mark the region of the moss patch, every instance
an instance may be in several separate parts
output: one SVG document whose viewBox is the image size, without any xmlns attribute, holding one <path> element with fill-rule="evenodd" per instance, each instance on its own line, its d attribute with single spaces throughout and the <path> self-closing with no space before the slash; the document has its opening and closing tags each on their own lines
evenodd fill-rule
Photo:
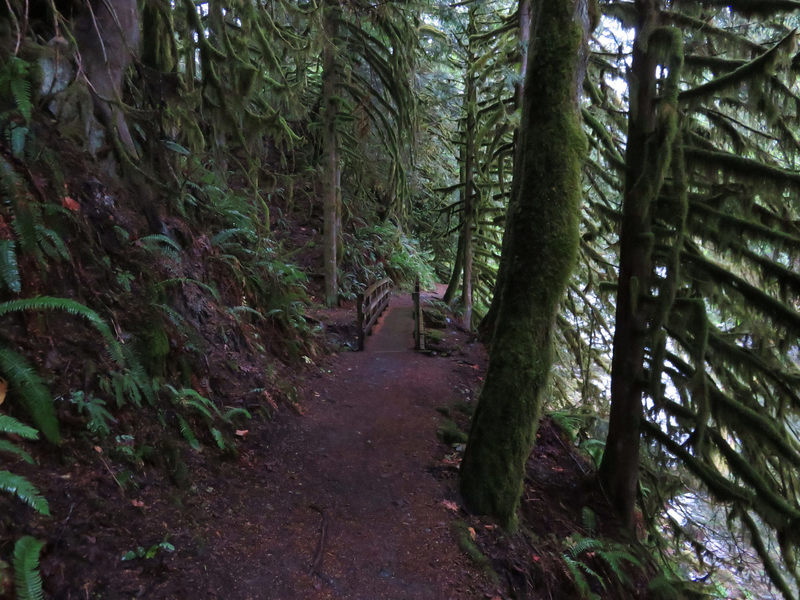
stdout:
<svg viewBox="0 0 800 600">
<path fill-rule="evenodd" d="M 480 568 L 495 581 L 498 579 L 497 574 L 494 570 L 490 559 L 480 549 L 473 537 L 475 533 L 465 521 L 455 521 L 452 525 L 452 529 L 456 537 L 457 542 L 460 549 L 474 564 Z"/>
<path fill-rule="evenodd" d="M 450 444 L 461 444 L 466 443 L 468 435 L 460 429 L 458 425 L 453 421 L 447 418 L 438 429 L 437 432 L 437 436 L 443 443 Z"/>
</svg>

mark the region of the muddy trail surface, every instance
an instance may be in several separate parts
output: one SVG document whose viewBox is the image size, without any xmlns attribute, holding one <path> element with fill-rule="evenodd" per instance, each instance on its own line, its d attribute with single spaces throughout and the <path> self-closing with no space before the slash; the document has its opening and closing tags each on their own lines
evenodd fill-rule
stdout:
<svg viewBox="0 0 800 600">
<path fill-rule="evenodd" d="M 297 412 L 284 411 L 274 422 L 251 426 L 236 460 L 192 464 L 192 490 L 171 500 L 144 489 L 138 496 L 139 512 L 120 533 L 119 525 L 104 531 L 97 513 L 91 543 L 104 548 L 103 561 L 113 552 L 141 544 L 142 540 L 168 534 L 174 553 L 160 552 L 154 560 L 118 561 L 111 572 L 85 572 L 83 590 L 65 581 L 57 597 L 319 600 L 324 599 L 466 599 L 494 597 L 494 585 L 459 549 L 455 527 L 458 517 L 455 461 L 448 458 L 454 448 L 437 441 L 437 428 L 442 419 L 436 408 L 473 400 L 485 365 L 483 350 L 458 330 L 445 333 L 452 353 L 427 355 L 414 352 L 411 295 L 394 295 L 362 352 L 345 352 L 328 358 L 304 383 Z M 121 511 L 133 511 L 127 498 L 118 505 Z"/>
<path fill-rule="evenodd" d="M 252 491 L 240 500 L 248 505 L 236 508 L 218 524 L 222 540 L 207 561 L 209 570 L 218 562 L 227 570 L 224 589 L 207 590 L 221 598 L 251 598 L 454 599 L 483 597 L 487 582 L 458 548 L 452 528 L 453 515 L 442 501 L 455 498 L 455 477 L 441 477 L 440 465 L 447 448 L 437 441 L 436 430 L 440 418 L 435 408 L 465 398 L 478 378 L 478 365 L 460 357 L 433 357 L 414 352 L 411 297 L 395 294 L 372 336 L 367 338 L 364 351 L 339 354 L 328 366 L 329 372 L 314 377 L 306 386 L 305 413 L 277 443 L 266 438 L 263 452 L 251 447 L 254 471 L 244 474 Z M 241 514 L 249 515 L 244 532 Z M 218 579 L 210 574 L 209 583 Z"/>
</svg>

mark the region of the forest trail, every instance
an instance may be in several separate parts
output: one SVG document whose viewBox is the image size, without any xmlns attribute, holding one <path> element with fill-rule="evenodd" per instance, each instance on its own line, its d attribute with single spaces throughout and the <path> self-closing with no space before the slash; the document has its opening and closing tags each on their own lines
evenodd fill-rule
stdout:
<svg viewBox="0 0 800 600">
<path fill-rule="evenodd" d="M 362 352 L 344 352 L 331 359 L 325 368 L 306 382 L 303 402 L 304 416 L 284 415 L 275 426 L 251 432 L 239 460 L 209 485 L 218 491 L 201 504 L 196 527 L 210 530 L 200 569 L 190 567 L 184 574 L 174 573 L 146 597 L 171 598 L 181 586 L 187 593 L 180 598 L 271 599 L 277 600 L 342 598 L 355 600 L 400 599 L 452 600 L 491 597 L 493 587 L 483 573 L 459 550 L 452 524 L 458 516 L 442 502 L 456 500 L 456 469 L 442 465 L 449 448 L 437 441 L 436 432 L 441 417 L 436 410 L 472 395 L 483 371 L 478 359 L 467 358 L 467 353 L 482 356 L 477 344 L 467 344 L 464 333 L 449 333 L 462 338 L 463 350 L 450 357 L 422 355 L 413 351 L 412 303 L 409 294 L 395 295 Z"/>
</svg>

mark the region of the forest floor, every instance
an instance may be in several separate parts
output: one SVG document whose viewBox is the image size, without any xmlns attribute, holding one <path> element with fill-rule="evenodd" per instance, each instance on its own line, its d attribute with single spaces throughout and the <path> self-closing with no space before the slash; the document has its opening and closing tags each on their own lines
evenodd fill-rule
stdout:
<svg viewBox="0 0 800 600">
<path fill-rule="evenodd" d="M 162 468 L 146 468 L 135 486 L 121 485 L 121 470 L 99 446 L 91 450 L 62 448 L 60 476 L 36 468 L 27 473 L 49 500 L 54 518 L 38 521 L 31 533 L 47 541 L 41 570 L 48 597 L 63 599 L 293 599 L 437 600 L 574 597 L 559 558 L 563 539 L 580 529 L 587 489 L 588 461 L 574 452 L 549 421 L 543 422 L 529 467 L 522 513 L 523 533 L 506 536 L 491 521 L 471 516 L 461 507 L 457 489 L 457 470 L 463 445 L 458 429 L 465 430 L 485 372 L 486 352 L 473 336 L 451 325 L 439 333 L 435 352 L 414 352 L 411 295 L 395 294 L 362 353 L 345 351 L 318 359 L 299 384 L 297 402 L 268 420 L 255 419 L 241 432 L 238 454 L 225 458 L 208 451 L 191 453 L 187 459 L 187 484 L 175 485 Z M 346 331 L 353 314 L 335 309 L 313 314 L 333 332 Z"/>
</svg>

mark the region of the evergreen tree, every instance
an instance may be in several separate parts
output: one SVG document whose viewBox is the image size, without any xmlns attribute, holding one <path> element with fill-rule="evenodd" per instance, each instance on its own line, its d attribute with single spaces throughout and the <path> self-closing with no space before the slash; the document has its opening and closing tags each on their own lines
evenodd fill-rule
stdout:
<svg viewBox="0 0 800 600">
<path fill-rule="evenodd" d="M 495 516 L 507 527 L 513 529 L 524 480 L 524 468 L 532 446 L 551 364 L 554 318 L 577 253 L 580 206 L 580 170 L 585 147 L 578 106 L 578 80 L 589 21 L 578 9 L 583 3 L 568 1 L 536 3 L 533 10 L 536 35 L 532 39 L 523 98 L 519 158 L 514 175 L 518 179 L 517 194 L 510 200 L 509 241 L 503 246 L 510 259 L 497 317 L 488 373 L 473 420 L 460 474 L 461 491 L 468 506 L 478 512 Z"/>
<path fill-rule="evenodd" d="M 787 577 L 797 580 L 796 546 L 800 509 L 796 466 L 800 457 L 797 433 L 798 331 L 798 234 L 796 118 L 794 114 L 794 35 L 790 3 L 668 3 L 641 1 L 603 4 L 605 12 L 636 31 L 628 80 L 629 102 L 624 161 L 617 134 L 604 135 L 594 126 L 594 150 L 586 171 L 594 186 L 589 198 L 604 221 L 621 223 L 609 435 L 600 473 L 603 484 L 627 524 L 632 525 L 639 469 L 640 428 L 649 443 L 644 462 L 648 486 L 658 489 L 657 470 L 676 465 L 726 508 L 731 522 L 746 530 L 773 583 L 787 599 L 795 596 Z M 599 78 L 591 81 L 589 114 L 599 115 L 611 132 L 618 126 L 618 107 L 609 102 L 614 92 Z M 608 51 L 593 61 L 601 76 L 624 65 Z M 622 193 L 622 206 L 614 205 L 614 192 Z M 644 503 L 645 511 L 657 510 L 653 504 Z M 780 547 L 779 557 L 767 549 Z"/>
</svg>

